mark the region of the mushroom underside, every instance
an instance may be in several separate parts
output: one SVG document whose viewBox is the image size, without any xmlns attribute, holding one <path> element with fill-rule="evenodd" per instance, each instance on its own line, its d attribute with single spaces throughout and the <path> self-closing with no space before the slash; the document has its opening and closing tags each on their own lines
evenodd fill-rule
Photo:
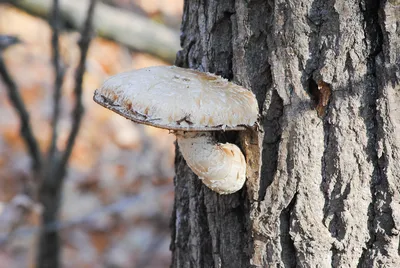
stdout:
<svg viewBox="0 0 400 268">
<path fill-rule="evenodd" d="M 214 191 L 223 194 L 228 194 L 236 192 L 242 188 L 246 178 L 246 164 L 244 156 L 239 147 L 234 144 L 228 143 L 218 143 L 210 132 L 177 132 L 177 139 L 179 148 L 187 164 L 205 185 Z"/>
</svg>

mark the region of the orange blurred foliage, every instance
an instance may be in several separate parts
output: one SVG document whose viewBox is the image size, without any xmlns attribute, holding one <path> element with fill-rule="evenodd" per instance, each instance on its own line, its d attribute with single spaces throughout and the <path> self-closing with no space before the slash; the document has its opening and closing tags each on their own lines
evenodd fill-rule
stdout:
<svg viewBox="0 0 400 268">
<path fill-rule="evenodd" d="M 133 52 L 126 48 L 111 41 L 95 37 L 89 50 L 83 85 L 83 102 L 86 109 L 79 135 L 72 153 L 64 190 L 61 217 L 63 221 L 72 221 L 94 210 L 102 210 L 107 205 L 127 196 L 133 196 L 153 189 L 151 200 L 136 201 L 140 211 L 152 212 L 167 221 L 173 200 L 172 181 L 173 174 L 174 136 L 168 135 L 168 131 L 136 125 L 101 107 L 92 101 L 93 92 L 108 76 L 118 72 L 154 65 L 164 65 L 165 63 L 151 56 Z M 4 56 L 9 71 L 15 79 L 22 97 L 30 114 L 33 130 L 42 151 L 46 152 L 50 143 L 54 75 L 51 60 L 51 30 L 47 22 L 6 4 L 0 4 L 0 34 L 17 35 L 24 43 L 6 49 Z M 20 135 L 18 118 L 8 100 L 4 85 L 0 82 L 0 202 L 8 202 L 24 189 L 24 184 L 32 180 L 30 173 L 30 159 Z M 102 222 L 82 227 L 67 228 L 63 231 L 64 243 L 64 264 L 73 258 L 72 267 L 97 267 L 107 261 L 104 256 L 112 255 L 119 248 L 114 236 L 118 233 L 122 238 L 136 228 L 131 217 L 124 215 L 126 208 L 118 212 L 104 212 L 113 224 L 118 218 L 118 227 L 109 232 L 101 231 L 95 226 Z M 66 72 L 64 80 L 61 112 L 58 147 L 63 150 L 71 125 L 71 112 L 74 102 L 74 74 L 79 58 L 79 50 L 77 44 L 79 32 L 63 32 L 60 37 L 60 51 Z M 183 0 L 135 1 L 147 13 L 161 12 L 174 16 L 181 17 Z M 28 214 L 23 223 L 28 226 L 40 226 L 40 209 L 35 209 Z M 34 243 L 28 242 L 24 249 L 25 262 L 29 262 L 32 267 L 34 259 Z M 81 239 L 93 250 L 91 258 L 85 258 L 84 254 L 77 248 Z M 159 267 L 168 267 L 169 252 L 167 247 L 160 253 Z M 155 240 L 161 231 L 168 239 L 168 230 L 159 230 L 149 224 L 149 232 Z M 170 187 L 166 194 L 157 194 L 157 187 L 164 188 L 166 185 Z M 138 217 L 144 217 L 144 221 L 152 222 L 149 215 L 137 216 L 136 212 L 129 212 Z M 0 255 L 0 263 L 9 261 L 7 256 Z M 8 244 L 8 252 L 12 252 L 12 244 Z M 32 234 L 22 239 L 32 239 Z"/>
</svg>

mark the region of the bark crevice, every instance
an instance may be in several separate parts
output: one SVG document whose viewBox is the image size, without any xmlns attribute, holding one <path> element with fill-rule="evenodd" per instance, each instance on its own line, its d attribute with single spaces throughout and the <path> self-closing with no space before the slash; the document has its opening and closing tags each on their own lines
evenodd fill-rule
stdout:
<svg viewBox="0 0 400 268">
<path fill-rule="evenodd" d="M 283 114 L 284 110 L 283 101 L 275 89 L 269 94 L 267 109 L 264 113 L 262 117 L 261 124 L 265 133 L 262 146 L 262 160 L 261 169 L 262 179 L 260 180 L 259 191 L 259 201 L 263 201 L 268 187 L 274 180 L 278 165 L 279 147 L 281 141 L 282 129 L 281 121 Z"/>
<path fill-rule="evenodd" d="M 378 57 L 380 57 L 383 51 L 383 36 L 379 14 L 381 10 L 379 1 L 366 0 L 360 2 L 360 6 L 365 24 L 365 44 L 369 52 L 367 60 L 367 66 L 368 70 L 366 79 L 370 82 L 371 88 L 374 90 L 366 96 L 367 101 L 365 102 L 370 103 L 371 114 L 370 118 L 365 118 L 366 125 L 372 123 L 371 127 L 367 128 L 369 140 L 368 142 L 370 150 L 367 152 L 370 159 L 374 164 L 373 177 L 370 184 L 371 198 L 371 202 L 368 213 L 368 229 L 370 234 L 370 238 L 367 242 L 359 261 L 358 267 L 362 267 L 373 264 L 373 258 L 378 254 L 382 256 L 388 256 L 386 246 L 389 241 L 386 237 L 390 236 L 392 231 L 395 226 L 391 209 L 392 197 L 387 176 L 384 170 L 387 169 L 388 163 L 384 153 L 380 158 L 378 151 L 380 147 L 378 141 L 383 139 L 382 135 L 385 126 L 379 120 L 379 112 L 377 103 L 382 93 L 383 89 L 378 87 L 376 63 Z"/>
<path fill-rule="evenodd" d="M 285 268 L 293 268 L 297 266 L 296 257 L 296 251 L 295 244 L 291 236 L 290 231 L 291 222 L 293 219 L 291 215 L 295 207 L 297 198 L 297 192 L 293 197 L 289 204 L 286 208 L 282 210 L 280 217 L 280 243 L 282 248 L 281 253 L 281 257 Z"/>
</svg>

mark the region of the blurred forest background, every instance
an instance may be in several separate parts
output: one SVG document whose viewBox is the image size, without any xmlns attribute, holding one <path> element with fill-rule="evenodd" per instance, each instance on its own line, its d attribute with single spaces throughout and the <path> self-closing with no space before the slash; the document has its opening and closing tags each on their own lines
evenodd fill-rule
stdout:
<svg viewBox="0 0 400 268">
<path fill-rule="evenodd" d="M 55 228 L 60 231 L 62 247 L 61 267 L 168 267 L 170 263 L 169 245 L 170 241 L 169 221 L 173 203 L 173 178 L 174 136 L 163 130 L 135 124 L 99 106 L 92 101 L 93 92 L 109 76 L 123 71 L 156 65 L 173 64 L 173 57 L 156 52 L 158 44 L 139 45 L 129 44 L 129 40 L 140 39 L 149 42 L 138 36 L 126 36 L 117 42 L 106 38 L 118 39 L 118 36 L 108 36 L 105 29 L 96 29 L 98 35 L 92 40 L 86 62 L 86 71 L 84 75 L 82 100 L 85 110 L 79 134 L 74 145 L 64 183 L 59 221 L 46 228 Z M 28 185 L 34 180 L 31 169 L 31 159 L 20 133 L 20 120 L 8 98 L 5 84 L 0 82 L 0 267 L 35 267 L 42 205 L 26 192 Z M 2 52 L 5 63 L 10 73 L 14 78 L 30 116 L 32 128 L 41 150 L 46 153 L 50 145 L 52 132 L 51 123 L 53 108 L 54 74 L 51 43 L 52 31 L 48 19 L 38 10 L 26 12 L 27 8 L 0 2 L 0 35 L 8 34 L 18 37 L 22 43 L 9 47 Z M 58 148 L 64 148 L 72 122 L 71 114 L 74 104 L 74 75 L 79 61 L 80 53 L 77 42 L 81 36 L 72 19 L 62 25 L 60 33 L 60 53 L 65 72 L 61 101 Z M 114 10 L 123 9 L 125 14 L 129 13 L 146 19 L 151 24 L 155 22 L 164 25 L 173 38 L 172 42 L 179 50 L 179 28 L 184 0 L 103 0 L 98 3 L 97 9 L 106 10 L 108 6 Z M 94 21 L 112 21 L 122 19 L 113 13 L 112 17 L 100 18 L 94 17 Z M 149 33 L 155 37 L 165 33 Z"/>
</svg>

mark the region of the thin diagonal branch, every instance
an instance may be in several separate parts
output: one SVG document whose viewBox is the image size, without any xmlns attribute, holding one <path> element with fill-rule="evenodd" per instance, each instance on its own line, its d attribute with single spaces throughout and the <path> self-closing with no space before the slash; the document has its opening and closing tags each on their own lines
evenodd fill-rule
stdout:
<svg viewBox="0 0 400 268">
<path fill-rule="evenodd" d="M 1 34 L 0 37 L 0 51 L 2 51 L 13 45 L 20 43 L 21 43 L 21 41 L 18 37 L 10 35 Z"/>
<path fill-rule="evenodd" d="M 59 19 L 60 15 L 59 4 L 59 0 L 53 0 L 53 4 L 51 21 L 52 33 L 52 59 L 53 67 L 55 75 L 54 90 L 53 99 L 53 115 L 51 124 L 52 126 L 52 134 L 50 147 L 49 152 L 49 159 L 54 159 L 54 154 L 56 150 L 56 145 L 58 138 L 58 124 L 60 113 L 60 104 L 62 83 L 65 72 L 60 59 L 59 44 L 59 38 L 60 26 Z"/>
<path fill-rule="evenodd" d="M 12 77 L 9 73 L 3 59 L 3 58 L 0 52 L 0 75 L 5 85 L 8 92 L 9 99 L 17 112 L 20 119 L 21 126 L 20 131 L 22 137 L 28 149 L 30 155 L 32 159 L 32 167 L 34 171 L 38 172 L 41 168 L 42 162 L 42 158 L 38 144 L 36 138 L 34 137 L 32 129 L 30 123 L 30 118 L 23 101 L 19 93 L 17 86 Z"/>
<path fill-rule="evenodd" d="M 83 77 L 85 69 L 87 54 L 92 37 L 92 33 L 93 29 L 92 21 L 95 7 L 97 0 L 90 0 L 89 8 L 88 8 L 86 20 L 83 27 L 81 34 L 81 38 L 79 42 L 79 46 L 81 54 L 80 56 L 80 60 L 75 76 L 75 88 L 74 92 L 75 96 L 75 106 L 73 112 L 73 124 L 67 142 L 66 148 L 61 158 L 60 163 L 59 169 L 62 173 L 65 168 L 70 157 L 75 140 L 78 134 L 82 118 L 84 112 L 84 108 L 82 102 L 82 87 Z"/>
</svg>

